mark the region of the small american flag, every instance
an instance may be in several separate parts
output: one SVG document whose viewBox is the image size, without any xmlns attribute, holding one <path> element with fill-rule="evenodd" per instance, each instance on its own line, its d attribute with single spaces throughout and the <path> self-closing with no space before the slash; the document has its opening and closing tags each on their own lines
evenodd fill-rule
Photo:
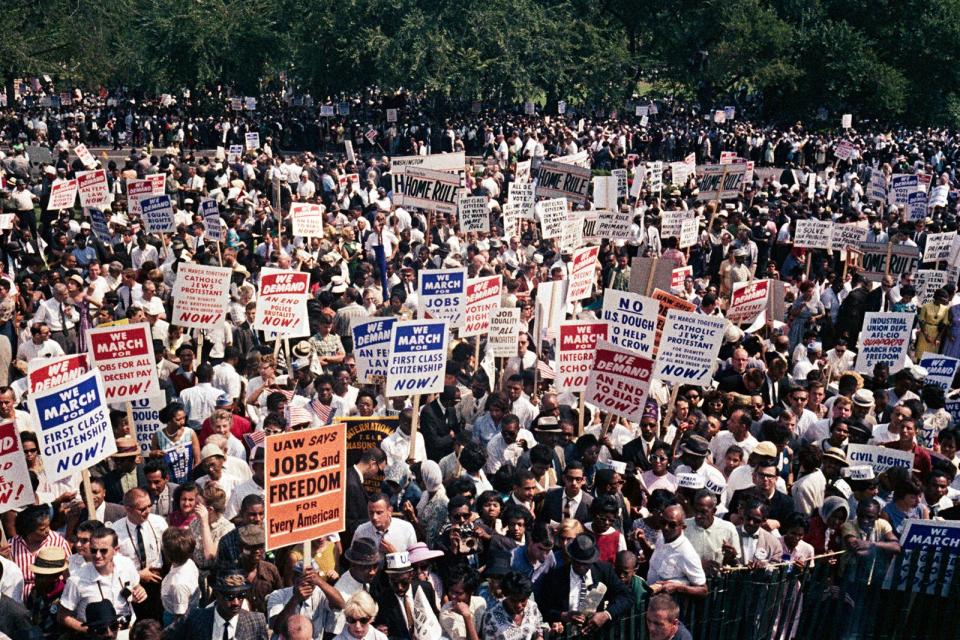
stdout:
<svg viewBox="0 0 960 640">
<path fill-rule="evenodd" d="M 537 369 L 541 378 L 548 379 L 555 379 L 555 373 L 550 364 L 542 360 L 537 360 Z"/>
<path fill-rule="evenodd" d="M 319 419 L 321 423 L 325 425 L 329 423 L 333 413 L 332 407 L 322 404 L 318 399 L 314 399 L 309 405 L 310 409 Z"/>
<path fill-rule="evenodd" d="M 279 389 L 274 392 L 282 393 L 285 397 L 288 403 L 292 401 L 295 392 L 292 390 Z"/>
<path fill-rule="evenodd" d="M 258 430 L 245 434 L 244 437 L 248 450 L 252 450 L 258 446 L 262 446 L 265 439 L 265 431 L 257 429 Z"/>
<path fill-rule="evenodd" d="M 286 409 L 286 416 L 288 427 L 292 427 L 296 425 L 313 423 L 313 418 L 310 412 L 303 406 L 288 406 Z"/>
</svg>

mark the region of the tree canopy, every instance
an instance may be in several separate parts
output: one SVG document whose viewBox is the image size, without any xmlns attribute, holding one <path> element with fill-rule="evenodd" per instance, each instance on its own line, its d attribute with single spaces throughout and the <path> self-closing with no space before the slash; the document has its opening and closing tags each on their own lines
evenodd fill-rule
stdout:
<svg viewBox="0 0 960 640">
<path fill-rule="evenodd" d="M 15 0 L 1 15 L 0 64 L 6 79 L 49 74 L 59 82 L 80 86 L 118 85 L 155 93 L 222 85 L 250 95 L 282 74 L 299 89 L 320 97 L 374 86 L 422 93 L 444 104 L 480 100 L 505 105 L 531 100 L 554 109 L 556 101 L 617 108 L 638 91 L 673 92 L 698 98 L 705 109 L 747 99 L 771 120 L 810 116 L 819 110 L 912 123 L 960 125 L 960 0 L 811 0 L 491 0 L 477 4 L 446 0 L 342 0 L 334 4 L 287 0 L 113 0 L 109 4 L 87 0 Z"/>
</svg>

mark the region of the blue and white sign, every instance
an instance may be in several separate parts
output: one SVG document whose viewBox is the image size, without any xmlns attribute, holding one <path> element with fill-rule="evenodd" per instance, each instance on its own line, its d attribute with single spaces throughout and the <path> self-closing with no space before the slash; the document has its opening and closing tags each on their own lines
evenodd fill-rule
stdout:
<svg viewBox="0 0 960 640">
<path fill-rule="evenodd" d="M 94 208 L 85 209 L 90 220 L 91 229 L 95 237 L 102 242 L 112 244 L 112 237 L 109 228 L 106 216 L 102 210 Z"/>
<path fill-rule="evenodd" d="M 43 390 L 29 398 L 31 412 L 37 419 L 39 426 L 39 440 L 44 468 L 48 480 L 52 482 L 75 474 L 96 464 L 116 452 L 116 445 L 111 427 L 103 382 L 99 369 L 94 369 L 65 385 Z"/>
<path fill-rule="evenodd" d="M 395 321 L 391 335 L 391 349 L 388 367 L 385 393 L 386 397 L 439 393 L 443 391 L 448 337 L 448 323 L 444 320 Z"/>
<path fill-rule="evenodd" d="M 140 203 L 141 209 L 141 216 L 147 231 L 150 233 L 173 233 L 175 230 L 173 206 L 170 198 L 167 194 L 148 198 L 142 199 Z"/>
<path fill-rule="evenodd" d="M 652 359 L 660 303 L 652 298 L 635 293 L 608 289 L 604 293 L 601 319 L 608 322 L 608 340 L 615 346 L 633 351 Z"/>
<path fill-rule="evenodd" d="M 425 319 L 436 319 L 447 320 L 450 327 L 458 328 L 463 326 L 465 318 L 467 272 L 465 268 L 455 268 L 429 271 L 421 270 L 419 274 L 418 285 L 418 317 Z"/>
<path fill-rule="evenodd" d="M 903 204 L 905 205 L 909 203 L 909 195 L 917 191 L 919 184 L 919 179 L 917 175 L 911 174 L 894 174 L 891 179 L 890 190 L 888 194 L 891 204 Z"/>
<path fill-rule="evenodd" d="M 960 522 L 952 521 L 937 521 L 909 519 L 905 524 L 900 543 L 907 560 L 902 564 L 898 582 L 896 586 L 897 590 L 947 597 L 954 580 L 957 558 L 960 553 Z M 920 569 L 914 572 L 912 584 L 910 580 L 910 567 L 914 562 Z M 885 587 L 890 588 L 889 575 Z"/>
<path fill-rule="evenodd" d="M 219 242 L 225 240 L 225 230 L 221 221 L 219 209 L 217 202 L 212 199 L 205 199 L 200 204 L 200 214 L 202 215 L 204 223 L 204 239 Z"/>
<path fill-rule="evenodd" d="M 952 384 L 960 364 L 960 360 L 950 357 L 927 353 L 923 353 L 918 365 L 929 372 L 924 382 L 935 384 L 945 390 L 952 388 Z"/>
<path fill-rule="evenodd" d="M 378 318 L 371 320 L 361 320 L 352 325 L 353 351 L 356 361 L 358 381 L 368 383 L 382 382 L 386 377 L 390 351 L 392 330 L 396 318 Z"/>
</svg>

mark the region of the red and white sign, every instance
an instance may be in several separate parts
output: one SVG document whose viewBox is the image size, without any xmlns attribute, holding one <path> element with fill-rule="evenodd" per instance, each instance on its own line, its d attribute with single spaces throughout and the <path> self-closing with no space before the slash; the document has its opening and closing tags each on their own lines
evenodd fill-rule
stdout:
<svg viewBox="0 0 960 640">
<path fill-rule="evenodd" d="M 320 238 L 324 237 L 324 206 L 319 204 L 303 203 L 292 203 L 290 207 L 290 215 L 292 223 L 293 235 L 299 237 L 316 237 Z"/>
<path fill-rule="evenodd" d="M 110 194 L 105 170 L 100 169 L 95 171 L 77 172 L 77 178 L 81 207 L 101 208 L 110 202 Z"/>
<path fill-rule="evenodd" d="M 688 265 L 672 271 L 671 282 L 671 288 L 674 293 L 681 293 L 683 290 L 683 285 L 687 276 L 692 277 L 692 265 Z"/>
<path fill-rule="evenodd" d="M 86 147 L 84 144 L 79 144 L 74 148 L 74 152 L 83 164 L 88 167 L 93 167 L 96 165 L 96 161 L 94 157 Z"/>
<path fill-rule="evenodd" d="M 633 422 L 639 422 L 643 414 L 654 366 L 653 361 L 638 354 L 616 347 L 604 340 L 598 340 L 596 347 L 596 354 L 592 371 L 586 389 L 585 400 L 603 411 L 617 415 Z"/>
<path fill-rule="evenodd" d="M 570 271 L 570 284 L 567 301 L 574 302 L 589 297 L 592 293 L 596 277 L 596 269 L 599 247 L 585 247 L 574 252 L 572 257 Z"/>
<path fill-rule="evenodd" d="M 499 274 L 495 276 L 481 277 L 468 280 L 466 289 L 467 297 L 464 325 L 459 329 L 459 336 L 462 338 L 489 333 L 491 312 L 501 306 L 502 278 Z"/>
<path fill-rule="evenodd" d="M 28 394 L 32 396 L 38 392 L 69 383 L 88 371 L 88 359 L 85 353 L 45 358 L 34 358 L 28 362 Z"/>
<path fill-rule="evenodd" d="M 47 210 L 54 210 L 69 209 L 73 208 L 78 190 L 78 181 L 75 179 L 60 182 L 52 185 Z"/>
<path fill-rule="evenodd" d="M 141 213 L 140 200 L 144 198 L 161 195 L 165 194 L 165 174 L 154 174 L 143 180 L 129 180 L 127 183 L 127 212 L 138 215 Z"/>
<path fill-rule="evenodd" d="M 296 337 L 309 334 L 309 325 L 307 313 L 307 298 L 309 291 L 309 274 L 302 272 L 264 267 L 261 271 L 259 296 L 257 300 L 254 329 L 266 331 L 281 337 Z"/>
<path fill-rule="evenodd" d="M 853 143 L 844 140 L 838 143 L 834 150 L 834 154 L 837 159 L 846 161 L 856 156 L 857 150 Z"/>
<path fill-rule="evenodd" d="M 338 185 L 341 191 L 341 192 L 357 190 L 359 187 L 359 175 L 355 172 L 350 174 L 343 174 L 338 176 Z"/>
<path fill-rule="evenodd" d="M 585 390 L 593 367 L 597 341 L 607 339 L 608 325 L 603 321 L 567 321 L 560 324 L 559 333 L 559 343 L 557 353 L 557 376 L 559 389 L 578 392 Z"/>
<path fill-rule="evenodd" d="M 769 292 L 769 280 L 765 279 L 748 282 L 742 282 L 734 284 L 730 305 L 726 314 L 727 319 L 734 323 L 751 322 L 766 310 Z"/>
<path fill-rule="evenodd" d="M 145 322 L 138 324 L 91 329 L 88 333 L 90 365 L 101 373 L 105 390 L 105 398 L 108 402 L 115 403 L 149 397 L 162 392 L 159 383 L 152 341 L 151 326 Z"/>
<path fill-rule="evenodd" d="M 173 317 L 171 324 L 181 327 L 191 327 L 201 329 L 213 329 L 224 323 L 229 299 L 229 291 L 233 269 L 226 267 L 208 266 L 182 262 L 179 266 L 173 292 Z"/>
<path fill-rule="evenodd" d="M 5 512 L 36 503 L 28 469 L 14 422 L 10 421 L 0 425 L 0 512 Z"/>
</svg>

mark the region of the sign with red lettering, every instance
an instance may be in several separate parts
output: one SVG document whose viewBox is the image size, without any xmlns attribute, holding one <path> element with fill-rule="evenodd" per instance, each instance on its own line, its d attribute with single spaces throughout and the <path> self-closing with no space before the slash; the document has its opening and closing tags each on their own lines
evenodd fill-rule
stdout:
<svg viewBox="0 0 960 640">
<path fill-rule="evenodd" d="M 32 396 L 41 391 L 66 384 L 76 379 L 88 370 L 88 359 L 85 353 L 45 358 L 33 358 L 28 363 L 28 394 Z"/>
<path fill-rule="evenodd" d="M 305 203 L 292 203 L 290 206 L 290 215 L 292 222 L 293 236 L 316 237 L 320 238 L 324 237 L 324 206 L 319 204 Z"/>
<path fill-rule="evenodd" d="M 66 180 L 52 185 L 47 210 L 73 209 L 78 189 L 78 181 L 74 179 L 72 180 Z"/>
<path fill-rule="evenodd" d="M 145 198 L 156 196 L 164 195 L 165 191 L 165 174 L 153 174 L 142 180 L 129 180 L 127 183 L 127 212 L 139 215 L 141 212 L 140 201 Z"/>
<path fill-rule="evenodd" d="M 102 373 L 106 402 L 117 403 L 148 397 L 161 392 L 159 383 L 152 341 L 151 326 L 145 322 L 130 325 L 100 328 L 95 328 L 88 331 L 90 365 Z"/>
<path fill-rule="evenodd" d="M 737 283 L 733 287 L 730 305 L 726 314 L 727 319 L 734 323 L 751 322 L 766 309 L 769 291 L 769 279 Z"/>
<path fill-rule="evenodd" d="M 102 208 L 110 202 L 110 194 L 106 176 L 105 170 L 99 169 L 100 170 L 77 172 L 77 178 L 80 201 L 82 207 Z"/>
<path fill-rule="evenodd" d="M 28 469 L 14 422 L 10 421 L 0 425 L 0 512 L 5 512 L 25 506 L 34 504 L 35 498 Z"/>
<path fill-rule="evenodd" d="M 346 471 L 346 424 L 339 423 L 334 425 L 271 435 L 265 439 L 265 493 L 266 549 L 271 550 L 312 540 L 345 530 Z"/>
<path fill-rule="evenodd" d="M 606 321 L 565 321 L 560 324 L 557 357 L 558 388 L 567 391 L 582 391 L 586 389 L 589 376 L 593 367 L 596 347 L 598 340 L 607 338 L 608 326 Z"/>
<path fill-rule="evenodd" d="M 458 330 L 461 338 L 485 334 L 489 331 L 490 324 L 490 315 L 493 310 L 500 307 L 501 301 L 502 278 L 500 275 L 468 279 L 466 292 L 467 296 L 464 325 Z"/>
<path fill-rule="evenodd" d="M 570 285 L 568 291 L 567 302 L 574 302 L 589 297 L 592 293 L 596 277 L 597 258 L 599 251 L 599 247 L 585 247 L 574 252 L 572 257 L 570 271 Z"/>
<path fill-rule="evenodd" d="M 309 274 L 302 272 L 264 267 L 261 271 L 259 296 L 257 300 L 254 329 L 262 330 L 281 337 L 295 337 L 309 334 L 309 326 L 307 312 L 307 298 L 309 290 Z"/>
<path fill-rule="evenodd" d="M 686 266 L 672 270 L 671 283 L 671 291 L 674 293 L 683 293 L 683 287 L 686 277 L 692 277 L 692 268 L 691 264 Z"/>
<path fill-rule="evenodd" d="M 171 323 L 180 327 L 191 327 L 201 329 L 213 329 L 224 323 L 229 299 L 229 291 L 233 269 L 227 267 L 207 266 L 183 262 L 179 265 L 173 292 L 173 318 Z"/>
<path fill-rule="evenodd" d="M 598 340 L 596 344 L 596 356 L 586 389 L 585 400 L 599 409 L 639 423 L 645 406 L 654 365 L 653 361 L 640 355 L 615 346 L 605 340 Z"/>
</svg>

